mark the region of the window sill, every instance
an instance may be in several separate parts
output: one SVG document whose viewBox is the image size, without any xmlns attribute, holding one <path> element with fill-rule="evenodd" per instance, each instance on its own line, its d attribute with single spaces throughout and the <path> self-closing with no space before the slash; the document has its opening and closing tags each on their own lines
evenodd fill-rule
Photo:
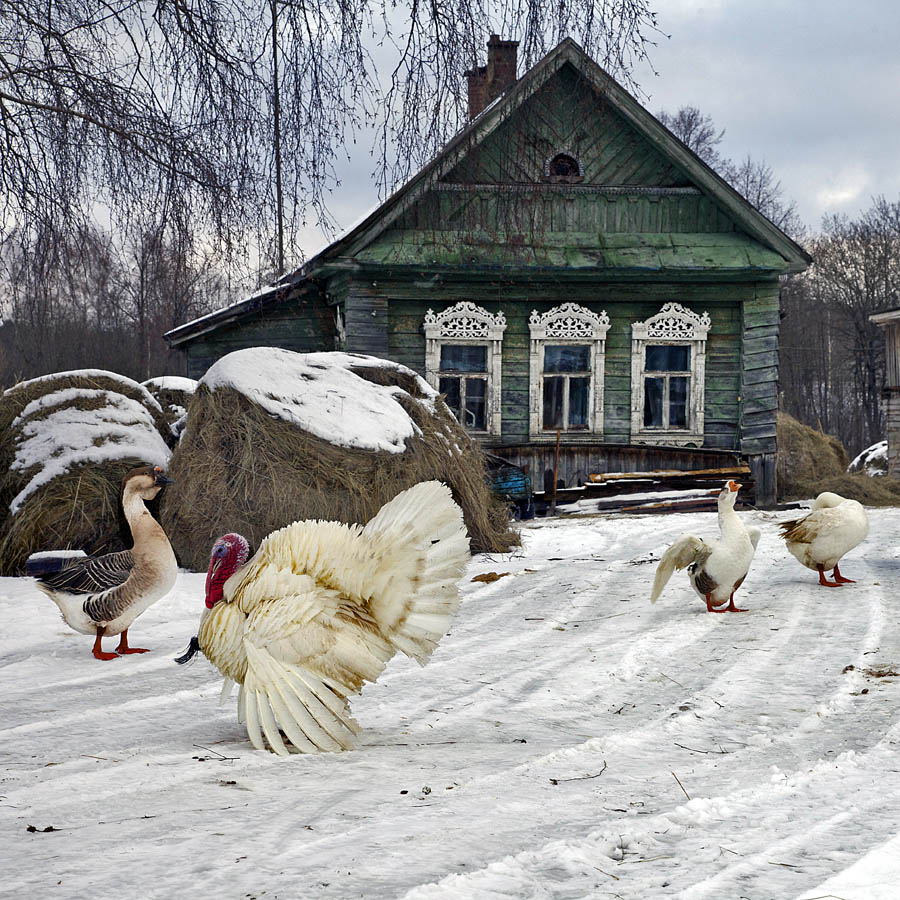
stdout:
<svg viewBox="0 0 900 900">
<path fill-rule="evenodd" d="M 692 445 L 696 447 L 702 447 L 704 439 L 703 434 L 680 431 L 659 431 L 657 432 L 640 432 L 632 435 L 632 442 L 638 444 L 673 446 L 685 446 Z"/>
</svg>

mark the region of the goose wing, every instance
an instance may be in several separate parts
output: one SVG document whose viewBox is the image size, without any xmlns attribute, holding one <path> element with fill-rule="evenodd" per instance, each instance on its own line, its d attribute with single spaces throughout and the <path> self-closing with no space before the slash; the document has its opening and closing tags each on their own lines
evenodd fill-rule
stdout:
<svg viewBox="0 0 900 900">
<path fill-rule="evenodd" d="M 828 507 L 814 510 L 802 518 L 782 522 L 779 526 L 782 532 L 782 537 L 788 542 L 810 544 L 818 538 L 826 535 L 841 527 L 847 518 L 840 507 Z"/>
<path fill-rule="evenodd" d="M 682 569 L 696 562 L 701 564 L 707 560 L 711 554 L 713 549 L 708 543 L 692 535 L 683 534 L 663 553 L 657 568 L 651 593 L 651 602 L 655 603 L 667 583 L 671 577 L 675 569 Z"/>
<path fill-rule="evenodd" d="M 109 590 L 123 584 L 129 577 L 134 567 L 135 561 L 131 550 L 126 550 L 89 558 L 76 558 L 58 571 L 39 576 L 38 580 L 41 584 L 53 590 L 71 594 L 93 594 Z"/>
</svg>

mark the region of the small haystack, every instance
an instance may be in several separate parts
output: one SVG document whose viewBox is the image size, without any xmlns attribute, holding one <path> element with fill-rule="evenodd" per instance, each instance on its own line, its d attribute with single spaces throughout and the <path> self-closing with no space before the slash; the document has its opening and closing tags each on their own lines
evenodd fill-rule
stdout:
<svg viewBox="0 0 900 900">
<path fill-rule="evenodd" d="M 254 546 L 274 530 L 297 519 L 322 519 L 364 523 L 397 493 L 423 480 L 438 479 L 448 484 L 463 511 L 474 551 L 504 551 L 518 543 L 518 535 L 510 530 L 506 510 L 486 486 L 482 454 L 432 388 L 411 369 L 379 358 L 341 353 L 300 353 L 271 348 L 253 348 L 235 352 L 219 360 L 204 376 L 189 408 L 186 431 L 173 455 L 169 470 L 176 483 L 168 488 L 162 507 L 162 522 L 182 563 L 202 571 L 207 568 L 210 548 L 218 535 L 234 530 L 246 536 Z"/>
<path fill-rule="evenodd" d="M 783 412 L 778 412 L 777 424 L 778 457 L 777 476 L 779 499 L 786 500 L 810 499 L 827 490 L 871 506 L 900 505 L 900 480 L 873 476 L 865 471 L 848 472 L 848 454 L 838 439 L 805 425 Z"/>
<path fill-rule="evenodd" d="M 142 386 L 146 388 L 161 406 L 168 425 L 167 439 L 173 447 L 183 432 L 186 419 L 186 411 L 198 384 L 196 380 L 180 376 L 160 376 L 143 381 Z"/>
<path fill-rule="evenodd" d="M 169 453 L 160 430 L 166 427 L 161 407 L 142 385 L 114 373 L 97 370 L 82 370 L 49 375 L 15 385 L 0 396 L 0 575 L 18 574 L 26 558 L 36 550 L 76 548 L 95 553 L 124 548 L 119 509 L 120 480 L 129 469 L 142 464 L 167 465 Z"/>
</svg>

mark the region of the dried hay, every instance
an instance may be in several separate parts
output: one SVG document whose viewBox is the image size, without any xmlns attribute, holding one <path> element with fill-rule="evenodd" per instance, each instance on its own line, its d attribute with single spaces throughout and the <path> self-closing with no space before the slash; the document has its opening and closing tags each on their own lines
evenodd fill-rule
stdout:
<svg viewBox="0 0 900 900">
<path fill-rule="evenodd" d="M 350 371 L 376 384 L 397 386 L 396 398 L 421 432 L 406 440 L 406 449 L 401 453 L 340 447 L 262 409 L 244 394 L 230 387 L 218 386 L 212 390 L 202 381 L 189 407 L 186 431 L 172 457 L 169 472 L 175 483 L 168 488 L 162 506 L 162 523 L 182 564 L 201 571 L 207 569 L 210 547 L 219 535 L 233 530 L 242 534 L 255 546 L 270 532 L 297 519 L 319 519 L 366 523 L 395 494 L 423 480 L 437 479 L 447 483 L 463 512 L 474 552 L 504 552 L 520 542 L 517 533 L 510 529 L 506 507 L 487 487 L 482 453 L 441 400 L 422 403 L 421 380 L 411 371 L 394 365 L 368 366 L 361 364 Z"/>
<path fill-rule="evenodd" d="M 14 386 L 0 396 L 0 554 L 0 575 L 19 574 L 29 553 L 49 549 L 81 549 L 89 553 L 107 552 L 130 546 L 130 537 L 118 504 L 122 477 L 132 468 L 146 464 L 166 464 L 169 452 L 157 428 L 164 421 L 156 402 L 136 383 L 110 373 L 62 373 Z"/>
<path fill-rule="evenodd" d="M 808 487 L 828 478 L 840 476 L 846 472 L 849 459 L 845 449 L 838 439 L 803 424 L 780 410 L 777 414 L 777 479 L 779 498 L 784 500 L 809 497 Z"/>
<path fill-rule="evenodd" d="M 186 411 L 198 383 L 194 380 L 183 377 L 169 376 L 159 376 L 141 383 L 160 405 L 167 425 L 165 436 L 170 445 L 174 445 L 184 428 Z"/>
<path fill-rule="evenodd" d="M 847 473 L 848 455 L 838 439 L 802 424 L 785 413 L 779 411 L 777 419 L 778 458 L 777 473 L 779 500 L 813 499 L 822 491 L 829 491 L 870 506 L 888 506 L 900 504 L 900 480 L 869 475 L 861 472 Z"/>
</svg>

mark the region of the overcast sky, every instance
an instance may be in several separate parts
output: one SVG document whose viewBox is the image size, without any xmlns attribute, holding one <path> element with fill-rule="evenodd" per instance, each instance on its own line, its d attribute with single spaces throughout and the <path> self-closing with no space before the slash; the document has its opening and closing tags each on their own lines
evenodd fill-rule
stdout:
<svg viewBox="0 0 900 900">
<path fill-rule="evenodd" d="M 637 81 L 650 98 L 642 101 L 652 113 L 691 104 L 712 117 L 717 127 L 726 131 L 719 152 L 736 160 L 749 154 L 768 163 L 782 183 L 785 196 L 796 201 L 801 218 L 810 230 L 817 231 L 825 213 L 846 213 L 853 216 L 869 208 L 873 196 L 884 194 L 890 201 L 900 199 L 900 4 L 895 0 L 856 0 L 852 3 L 821 0 L 660 0 L 655 5 L 663 33 L 650 56 L 656 75 L 646 66 L 636 70 Z M 338 169 L 343 185 L 334 192 L 332 207 L 341 227 L 348 227 L 379 202 L 371 177 L 372 161 L 361 147 L 358 156 Z M 327 243 L 315 228 L 302 234 L 303 251 L 310 255 Z"/>
</svg>

